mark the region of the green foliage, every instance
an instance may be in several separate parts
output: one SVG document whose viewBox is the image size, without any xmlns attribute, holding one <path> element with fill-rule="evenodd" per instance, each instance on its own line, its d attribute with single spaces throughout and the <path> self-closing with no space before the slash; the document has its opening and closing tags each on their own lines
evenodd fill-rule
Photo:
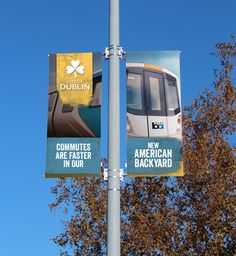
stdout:
<svg viewBox="0 0 236 256">
<path fill-rule="evenodd" d="M 236 255 L 236 162 L 234 149 L 228 140 L 228 136 L 234 133 L 236 128 L 236 93 L 234 84 L 236 76 L 236 43 L 233 36 L 229 42 L 216 44 L 214 54 L 220 61 L 219 69 L 214 69 L 215 81 L 211 87 L 194 100 L 191 106 L 185 108 L 183 117 L 184 159 L 185 176 L 177 178 L 163 177 L 128 179 L 121 191 L 122 245 L 122 255 L 210 255 Z M 55 201 L 49 205 L 52 210 L 63 209 L 68 217 L 63 221 L 64 231 L 52 240 L 62 248 L 62 256 L 71 255 L 71 250 L 74 256 L 87 255 L 104 255 L 106 251 L 106 184 L 101 177 L 84 179 L 60 179 L 51 191 L 55 196 Z"/>
</svg>

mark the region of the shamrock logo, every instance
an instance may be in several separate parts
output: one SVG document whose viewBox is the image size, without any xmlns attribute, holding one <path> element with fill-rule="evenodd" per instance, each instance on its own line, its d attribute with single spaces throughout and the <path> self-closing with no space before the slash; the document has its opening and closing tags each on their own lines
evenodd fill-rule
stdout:
<svg viewBox="0 0 236 256">
<path fill-rule="evenodd" d="M 71 62 L 71 66 L 69 65 L 66 66 L 66 73 L 70 75 L 71 74 L 74 72 L 76 78 L 78 77 L 77 74 L 77 72 L 82 75 L 84 74 L 84 71 L 85 67 L 81 65 L 80 66 L 80 61 L 78 60 L 72 60 Z"/>
</svg>

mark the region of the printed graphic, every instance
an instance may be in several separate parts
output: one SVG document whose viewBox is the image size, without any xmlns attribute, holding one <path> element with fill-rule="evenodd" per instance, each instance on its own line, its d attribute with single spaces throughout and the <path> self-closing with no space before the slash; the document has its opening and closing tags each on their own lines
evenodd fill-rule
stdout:
<svg viewBox="0 0 236 256">
<path fill-rule="evenodd" d="M 102 53 L 74 53 L 72 54 L 53 54 L 49 56 L 49 90 L 48 113 L 48 129 L 47 152 L 46 177 L 94 176 L 100 174 L 100 147 L 101 125 L 101 101 L 102 79 Z"/>
<path fill-rule="evenodd" d="M 67 104 L 74 107 L 81 106 L 88 106 L 92 100 L 93 92 L 93 69 L 92 71 L 93 63 L 93 53 L 77 53 L 75 54 L 57 54 L 57 61 L 56 65 L 57 73 L 57 90 L 59 93 L 59 97 L 63 104 Z"/>
<path fill-rule="evenodd" d="M 173 51 L 163 51 L 161 52 L 128 52 L 126 57 L 127 81 L 127 128 L 128 160 L 128 175 L 141 176 L 168 175 L 183 176 L 182 157 L 182 131 L 180 85 L 179 74 L 179 52 Z"/>
<path fill-rule="evenodd" d="M 78 77 L 77 72 L 81 75 L 85 74 L 84 73 L 84 68 L 86 67 L 82 66 L 78 66 L 80 65 L 80 61 L 78 60 L 72 60 L 71 62 L 71 66 L 67 65 L 69 66 L 66 66 L 66 73 L 69 75 L 73 73 L 74 73 L 76 79 Z"/>
</svg>

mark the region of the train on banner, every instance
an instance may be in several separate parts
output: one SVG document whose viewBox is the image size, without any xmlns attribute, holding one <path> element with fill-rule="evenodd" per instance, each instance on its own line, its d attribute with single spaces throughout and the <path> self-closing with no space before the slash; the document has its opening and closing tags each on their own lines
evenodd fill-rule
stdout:
<svg viewBox="0 0 236 256">
<path fill-rule="evenodd" d="M 127 90 L 126 88 L 127 98 L 127 173 L 131 176 L 183 176 L 182 143 L 181 95 L 180 92 L 180 51 L 155 51 L 153 52 L 127 52 L 126 56 Z"/>
<path fill-rule="evenodd" d="M 100 161 L 101 113 L 102 69 L 102 53 L 69 53 L 67 54 L 53 54 L 49 55 L 49 72 L 48 117 L 48 132 L 47 145 L 46 168 L 45 177 L 65 177 L 88 176 L 100 175 Z"/>
</svg>

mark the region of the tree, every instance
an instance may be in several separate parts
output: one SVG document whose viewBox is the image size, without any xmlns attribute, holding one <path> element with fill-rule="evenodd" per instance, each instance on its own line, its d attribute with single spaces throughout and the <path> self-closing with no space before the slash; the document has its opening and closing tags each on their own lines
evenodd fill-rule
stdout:
<svg viewBox="0 0 236 256">
<path fill-rule="evenodd" d="M 217 57 L 220 63 L 219 68 L 214 70 L 215 81 L 211 87 L 194 100 L 191 106 L 185 108 L 183 116 L 184 160 L 185 177 L 179 177 L 129 178 L 121 190 L 122 246 L 122 255 L 236 255 L 236 167 L 235 150 L 229 141 L 228 136 L 236 131 L 236 93 L 234 84 L 236 76 L 236 42 L 232 36 L 229 42 L 216 44 L 213 55 Z M 52 240 L 62 248 L 62 255 L 71 255 L 71 250 L 74 256 L 87 255 L 104 255 L 106 251 L 106 184 L 102 178 L 85 178 L 81 179 L 59 179 L 51 191 L 55 196 L 55 201 L 49 205 L 52 210 L 63 209 L 66 216 L 64 222 L 64 231 Z"/>
</svg>

